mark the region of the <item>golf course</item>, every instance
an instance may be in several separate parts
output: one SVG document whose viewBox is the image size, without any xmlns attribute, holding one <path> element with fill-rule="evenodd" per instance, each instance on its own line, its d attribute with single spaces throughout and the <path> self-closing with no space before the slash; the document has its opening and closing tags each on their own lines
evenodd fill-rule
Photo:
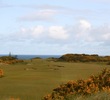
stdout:
<svg viewBox="0 0 110 100">
<path fill-rule="evenodd" d="M 51 59 L 43 59 L 35 58 L 37 59 L 28 60 L 24 60 L 23 62 L 12 64 L 6 64 L 0 63 L 0 69 L 4 70 L 3 71 L 3 77 L 0 78 L 0 100 L 42 100 L 43 97 L 52 92 L 52 90 L 60 85 L 72 80 L 77 81 L 75 80 L 82 79 L 86 79 L 91 75 L 96 75 L 100 73 L 104 68 L 106 68 L 110 69 L 110 65 L 108 65 L 105 63 L 99 62 L 101 63 L 95 62 L 84 62 L 86 63 L 80 62 L 67 62 L 55 61 Z"/>
</svg>

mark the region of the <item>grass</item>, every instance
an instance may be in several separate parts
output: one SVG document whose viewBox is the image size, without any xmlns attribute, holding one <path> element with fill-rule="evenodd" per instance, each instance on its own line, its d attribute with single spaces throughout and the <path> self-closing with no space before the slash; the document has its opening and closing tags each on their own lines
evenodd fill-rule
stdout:
<svg viewBox="0 0 110 100">
<path fill-rule="evenodd" d="M 106 92 L 98 92 L 100 93 L 93 94 L 85 97 L 76 95 L 77 96 L 72 96 L 65 99 L 66 100 L 110 100 L 110 94 Z"/>
<path fill-rule="evenodd" d="M 4 71 L 4 77 L 2 78 L 0 78 L 0 100 L 8 100 L 8 98 L 12 97 L 16 98 L 20 98 L 20 100 L 41 100 L 41 98 L 47 94 L 52 92 L 53 88 L 54 88 L 60 85 L 58 84 L 64 83 L 70 80 L 85 79 L 89 77 L 90 75 L 94 74 L 98 74 L 102 69 L 106 67 L 110 68 L 110 66 L 109 65 L 94 63 L 73 63 L 61 62 L 57 62 L 49 61 L 45 59 L 35 59 L 31 62 L 30 60 L 26 60 L 25 63 L 9 65 L 0 65 L 0 69 L 3 69 Z"/>
</svg>

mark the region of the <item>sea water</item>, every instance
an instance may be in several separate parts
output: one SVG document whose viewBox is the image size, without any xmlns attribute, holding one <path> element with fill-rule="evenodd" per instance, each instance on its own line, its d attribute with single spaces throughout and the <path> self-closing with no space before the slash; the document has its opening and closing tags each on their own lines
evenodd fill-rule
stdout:
<svg viewBox="0 0 110 100">
<path fill-rule="evenodd" d="M 11 56 L 15 56 L 19 59 L 30 59 L 38 57 L 44 59 L 53 57 L 54 58 L 58 58 L 62 55 L 13 55 Z M 1 53 L 0 57 L 3 56 L 9 56 L 7 55 L 2 55 Z"/>
</svg>

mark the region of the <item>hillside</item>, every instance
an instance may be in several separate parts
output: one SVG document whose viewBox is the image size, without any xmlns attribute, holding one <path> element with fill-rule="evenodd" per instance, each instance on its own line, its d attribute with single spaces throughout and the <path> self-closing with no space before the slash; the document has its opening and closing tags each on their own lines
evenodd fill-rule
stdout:
<svg viewBox="0 0 110 100">
<path fill-rule="evenodd" d="M 61 61 L 74 62 L 110 62 L 110 56 L 100 56 L 96 54 L 92 55 L 86 54 L 64 54 L 66 55 L 62 55 L 59 59 Z"/>
</svg>

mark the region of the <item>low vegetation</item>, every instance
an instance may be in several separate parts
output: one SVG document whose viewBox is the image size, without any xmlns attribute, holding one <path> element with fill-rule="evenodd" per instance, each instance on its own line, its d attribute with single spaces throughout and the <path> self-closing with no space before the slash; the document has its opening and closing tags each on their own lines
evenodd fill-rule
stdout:
<svg viewBox="0 0 110 100">
<path fill-rule="evenodd" d="M 50 94 L 44 97 L 44 100 L 63 100 L 67 98 L 72 95 L 80 95 L 85 96 L 100 92 L 100 91 L 109 92 L 110 94 L 110 70 L 106 69 L 104 69 L 101 74 L 100 74 L 96 76 L 93 75 L 88 78 L 90 79 L 85 80 L 81 80 L 83 79 L 75 81 L 71 81 L 65 84 L 63 84 L 58 87 L 54 89 L 53 88 L 53 92 Z"/>
<path fill-rule="evenodd" d="M 62 56 L 58 59 L 61 61 L 74 62 L 109 62 L 110 64 L 110 56 L 100 56 L 96 54 L 92 55 L 86 54 L 66 54 Z"/>
<path fill-rule="evenodd" d="M 0 77 L 1 79 L 4 75 L 3 69 L 0 69 Z"/>
<path fill-rule="evenodd" d="M 110 65 L 110 61 L 106 64 L 109 65 Z"/>
<path fill-rule="evenodd" d="M 9 57 L 2 57 L 2 61 L 0 64 L 1 73 L 1 77 L 3 77 L 4 78 L 0 78 L 0 100 L 40 100 L 43 98 L 44 100 L 44 95 L 49 94 L 51 97 L 51 95 L 52 89 L 59 86 L 60 88 L 64 86 L 65 88 L 62 89 L 66 89 L 66 86 L 70 85 L 76 82 L 78 85 L 78 81 L 68 81 L 71 80 L 77 80 L 82 79 L 82 81 L 80 80 L 81 82 L 85 81 L 84 85 L 86 86 L 86 81 L 89 81 L 84 79 L 87 79 L 91 74 L 95 75 L 101 71 L 102 69 L 107 68 L 109 69 L 110 67 L 109 65 L 106 65 L 106 63 L 93 63 L 95 62 L 90 63 L 86 62 L 87 63 L 77 62 L 71 62 L 59 61 L 56 59 L 51 58 L 47 59 L 38 59 L 22 60 L 25 62 L 17 64 L 19 63 L 9 64 L 4 62 L 7 61 L 9 61 L 10 62 L 14 60 L 19 60 L 16 58 L 11 57 L 7 56 Z M 57 87 L 54 91 L 53 95 L 57 97 L 49 100 L 58 100 L 55 98 L 59 97 L 58 98 L 60 97 L 66 100 L 78 100 L 73 98 L 79 98 L 79 96 L 75 96 L 78 94 L 69 94 L 69 91 L 67 90 L 66 95 L 61 97 L 60 92 L 57 94 Z M 62 93 L 65 93 L 65 91 L 62 90 Z M 60 86 L 58 85 L 62 83 L 62 85 Z M 88 96 L 91 95 L 92 93 L 91 94 L 87 94 Z M 106 91 L 106 88 L 102 88 L 105 89 Z M 92 82 L 91 85 L 93 85 Z"/>
<path fill-rule="evenodd" d="M 0 58 L 0 64 L 13 64 L 23 62 L 23 60 L 20 60 L 15 57 L 9 56 L 3 56 L 1 57 Z"/>
<path fill-rule="evenodd" d="M 110 93 L 106 92 L 100 92 L 86 96 L 74 95 L 73 97 L 73 95 L 66 98 L 65 100 L 110 100 Z"/>
</svg>

